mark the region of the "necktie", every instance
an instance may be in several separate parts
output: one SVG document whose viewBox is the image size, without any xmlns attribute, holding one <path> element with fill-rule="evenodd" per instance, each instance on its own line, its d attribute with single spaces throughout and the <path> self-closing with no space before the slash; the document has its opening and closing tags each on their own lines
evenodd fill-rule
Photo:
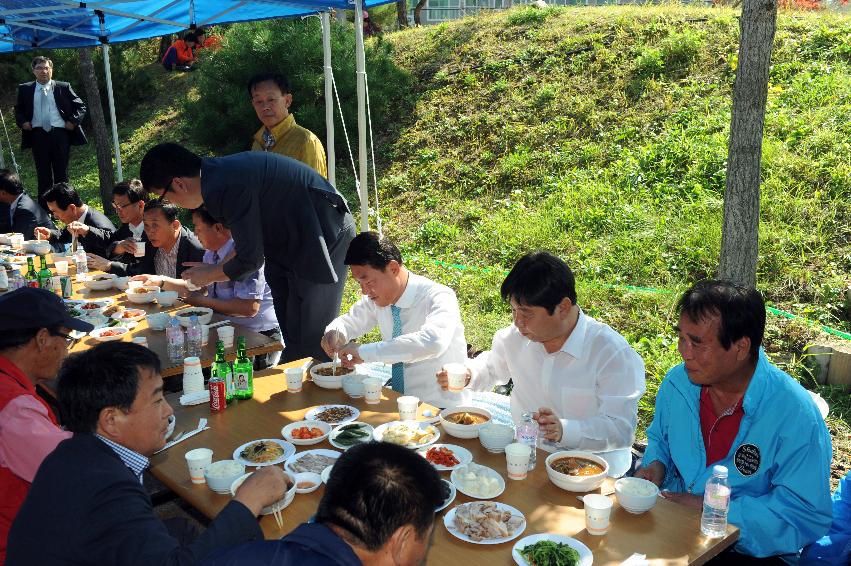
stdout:
<svg viewBox="0 0 851 566">
<path fill-rule="evenodd" d="M 50 116 L 48 96 L 48 89 L 47 85 L 41 87 L 42 93 L 44 94 L 40 97 L 41 103 L 41 111 L 42 127 L 45 132 L 49 132 L 52 129 Z"/>
<path fill-rule="evenodd" d="M 392 364 L 391 381 L 391 386 L 394 391 L 404 394 L 404 364 L 401 362 Z M 395 305 L 390 305 L 393 322 L 393 332 L 392 337 L 395 338 L 402 334 L 402 324 L 400 315 L 401 309 Z"/>
</svg>

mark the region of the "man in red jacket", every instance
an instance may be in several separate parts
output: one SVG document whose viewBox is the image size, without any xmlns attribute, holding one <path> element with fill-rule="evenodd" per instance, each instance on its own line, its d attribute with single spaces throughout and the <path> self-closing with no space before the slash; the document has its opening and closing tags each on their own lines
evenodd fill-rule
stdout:
<svg viewBox="0 0 851 566">
<path fill-rule="evenodd" d="M 22 288 L 0 297 L 0 372 L 0 565 L 5 562 L 8 532 L 41 462 L 63 440 L 72 434 L 60 429 L 56 418 L 49 406 L 36 393 L 36 385 L 55 378 L 71 341 L 69 335 L 70 330 L 91 331 L 93 325 L 69 316 L 62 300 L 53 293 L 38 288 Z"/>
</svg>

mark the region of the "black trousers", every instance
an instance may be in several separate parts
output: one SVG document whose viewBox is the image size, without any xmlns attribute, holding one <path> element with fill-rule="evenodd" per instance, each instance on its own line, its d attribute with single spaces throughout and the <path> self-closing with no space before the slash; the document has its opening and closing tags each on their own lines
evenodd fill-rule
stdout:
<svg viewBox="0 0 851 566">
<path fill-rule="evenodd" d="M 46 133 L 41 127 L 32 129 L 32 150 L 38 181 L 38 202 L 47 211 L 47 206 L 43 196 L 55 183 L 68 182 L 68 170 L 70 147 L 70 136 L 71 132 L 63 127 L 55 127 Z"/>
<path fill-rule="evenodd" d="M 280 362 L 289 362 L 310 356 L 319 361 L 330 361 L 320 344 L 326 326 L 339 315 L 348 270 L 344 261 L 349 245 L 355 234 L 354 225 L 348 225 L 341 232 L 337 240 L 329 251 L 338 281 L 332 284 L 319 284 L 300 278 L 296 274 L 278 269 L 269 260 L 270 254 L 266 253 L 265 276 L 272 292 L 276 315 L 283 337 L 285 347 Z"/>
</svg>

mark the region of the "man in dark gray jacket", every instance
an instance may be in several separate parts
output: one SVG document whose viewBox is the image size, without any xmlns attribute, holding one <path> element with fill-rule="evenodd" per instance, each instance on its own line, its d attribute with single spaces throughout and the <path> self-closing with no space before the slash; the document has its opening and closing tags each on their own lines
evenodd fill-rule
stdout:
<svg viewBox="0 0 851 566">
<path fill-rule="evenodd" d="M 322 360 L 328 359 L 320 344 L 325 326 L 339 314 L 347 270 L 344 261 L 346 251 L 355 234 L 354 222 L 345 199 L 321 175 L 301 162 L 269 152 L 246 152 L 219 158 L 201 158 L 180 145 L 168 143 L 155 146 L 142 158 L 140 177 L 145 188 L 184 208 L 194 209 L 204 204 L 212 216 L 230 228 L 235 242 L 235 255 L 221 265 L 192 264 L 182 277 L 200 287 L 217 281 L 240 280 L 258 270 L 265 263 L 265 276 L 272 291 L 276 314 L 286 343 L 282 361 L 290 361 L 309 356 Z"/>
</svg>

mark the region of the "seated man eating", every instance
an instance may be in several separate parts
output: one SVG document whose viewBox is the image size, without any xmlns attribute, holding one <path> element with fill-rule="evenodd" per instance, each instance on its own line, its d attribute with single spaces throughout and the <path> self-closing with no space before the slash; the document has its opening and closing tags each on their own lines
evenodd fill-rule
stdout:
<svg viewBox="0 0 851 566">
<path fill-rule="evenodd" d="M 132 268 L 129 266 L 142 260 L 134 255 L 139 242 L 148 242 L 144 229 L 144 213 L 147 195 L 138 179 L 132 179 L 116 184 L 113 189 L 113 207 L 122 223 L 117 231 L 110 233 L 100 230 L 92 229 L 93 237 L 102 239 L 107 251 L 107 257 L 102 257 L 96 254 L 88 253 L 88 268 L 113 273 L 125 273 Z"/>
<path fill-rule="evenodd" d="M 668 499 L 702 509 L 705 485 L 715 464 L 727 467 L 731 495 L 727 520 L 741 530 L 734 549 L 717 557 L 720 564 L 739 564 L 751 559 L 792 555 L 827 532 L 831 522 L 830 476 L 831 439 L 816 405 L 798 382 L 772 364 L 761 349 L 766 317 L 764 300 L 758 291 L 723 281 L 703 281 L 686 291 L 679 303 L 678 348 L 684 362 L 669 371 L 658 391 L 653 422 L 647 431 L 648 443 L 643 466 L 635 475 L 659 485 Z"/>
<path fill-rule="evenodd" d="M 34 229 L 37 238 L 50 241 L 55 246 L 72 243 L 74 234 L 87 252 L 102 255 L 106 255 L 106 246 L 100 238 L 96 238 L 89 228 L 96 228 L 111 233 L 115 231 L 114 225 L 104 214 L 84 204 L 74 187 L 67 183 L 57 183 L 43 195 L 52 216 L 66 224 L 64 230 L 53 229 L 40 226 Z"/>
<path fill-rule="evenodd" d="M 373 232 L 363 232 L 353 239 L 346 253 L 345 264 L 350 266 L 352 276 L 360 285 L 364 296 L 352 306 L 349 312 L 335 319 L 327 326 L 320 345 L 330 357 L 337 351 L 344 365 L 350 366 L 364 362 L 384 362 L 392 364 L 392 388 L 399 393 L 418 396 L 423 401 L 441 407 L 463 404 L 457 393 L 443 393 L 435 382 L 434 375 L 446 363 L 463 361 L 466 357 L 466 343 L 460 311 L 455 294 L 451 289 L 409 271 L 402 265 L 401 253 L 395 245 Z M 347 343 L 363 336 L 376 326 L 381 330 L 382 341 L 369 344 Z"/>
<path fill-rule="evenodd" d="M 513 379 L 513 389 L 510 398 L 512 417 L 517 424 L 525 413 L 533 413 L 547 442 L 539 447 L 551 451 L 565 449 L 604 452 L 612 475 L 624 475 L 632 466 L 631 449 L 637 424 L 637 405 L 645 390 L 644 364 L 641 358 L 621 335 L 608 326 L 586 315 L 578 305 L 573 272 L 562 260 L 546 252 L 536 252 L 525 255 L 517 262 L 502 284 L 501 297 L 510 303 L 514 324 L 497 332 L 493 338 L 492 349 L 467 362 L 469 388 L 484 391 Z M 447 373 L 438 373 L 438 381 L 443 388 L 447 387 Z"/>
</svg>

